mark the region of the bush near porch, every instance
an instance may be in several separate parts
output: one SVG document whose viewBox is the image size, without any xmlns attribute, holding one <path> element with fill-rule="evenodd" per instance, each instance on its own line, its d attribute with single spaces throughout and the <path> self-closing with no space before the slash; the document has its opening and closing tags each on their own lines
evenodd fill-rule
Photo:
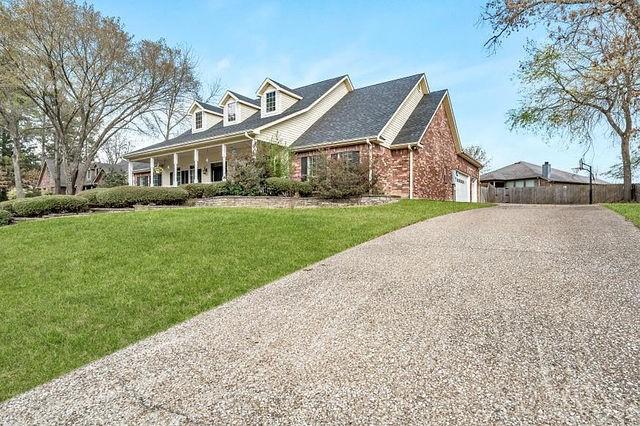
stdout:
<svg viewBox="0 0 640 426">
<path fill-rule="evenodd" d="M 90 207 L 109 208 L 122 208 L 131 207 L 135 205 L 180 205 L 185 203 L 189 197 L 189 193 L 184 188 L 164 187 L 121 186 L 112 188 L 100 188 L 79 192 L 78 197 L 88 200 Z"/>
<path fill-rule="evenodd" d="M 171 209 L 59 218 L 50 220 L 21 222 L 13 226 L 0 228 L 0 313 L 0 401 L 10 397 L 234 298 L 287 274 L 360 243 L 404 226 L 439 215 L 481 207 L 477 204 L 407 200 L 376 207 L 296 209 Z"/>
</svg>

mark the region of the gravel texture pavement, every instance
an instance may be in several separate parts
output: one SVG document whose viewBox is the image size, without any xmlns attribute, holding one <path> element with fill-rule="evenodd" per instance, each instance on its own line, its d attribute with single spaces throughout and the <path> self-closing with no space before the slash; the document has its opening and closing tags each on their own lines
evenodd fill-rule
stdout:
<svg viewBox="0 0 640 426">
<path fill-rule="evenodd" d="M 254 424 L 258 423 L 449 424 L 583 424 L 624 423 L 640 425 L 640 230 L 605 208 L 586 206 L 502 206 L 444 216 L 411 226 L 348 250 L 32 390 L 0 405 L 0 424 Z"/>
</svg>

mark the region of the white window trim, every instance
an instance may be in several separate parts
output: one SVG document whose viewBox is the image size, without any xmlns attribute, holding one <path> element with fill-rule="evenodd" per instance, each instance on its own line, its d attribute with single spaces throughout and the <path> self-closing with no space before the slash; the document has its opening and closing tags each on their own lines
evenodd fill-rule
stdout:
<svg viewBox="0 0 640 426">
<path fill-rule="evenodd" d="M 262 117 L 264 117 L 278 114 L 279 110 L 280 96 L 278 90 L 274 89 L 264 93 L 264 105 L 262 105 Z M 267 111 L 267 95 L 271 93 L 274 93 L 275 97 L 275 107 L 273 111 Z"/>
<path fill-rule="evenodd" d="M 198 111 L 197 110 L 194 114 L 194 129 L 197 131 L 203 130 L 204 126 L 204 114 L 202 110 Z M 197 126 L 197 115 L 200 114 L 200 127 Z"/>
<path fill-rule="evenodd" d="M 241 108 L 239 107 L 238 102 L 237 100 L 232 100 L 228 102 L 227 102 L 224 107 L 224 124 L 225 126 L 229 125 L 233 125 L 238 123 L 242 121 L 240 116 L 241 112 Z M 229 107 L 231 104 L 235 104 L 235 119 L 232 121 L 229 120 Z"/>
</svg>

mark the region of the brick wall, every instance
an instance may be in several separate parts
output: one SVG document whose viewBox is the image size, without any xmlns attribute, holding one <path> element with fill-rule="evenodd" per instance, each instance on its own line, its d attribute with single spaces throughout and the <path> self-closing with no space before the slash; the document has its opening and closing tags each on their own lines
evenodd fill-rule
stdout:
<svg viewBox="0 0 640 426">
<path fill-rule="evenodd" d="M 474 178 L 479 179 L 479 169 L 456 154 L 453 134 L 442 105 L 435 115 L 422 141 L 423 148 L 414 149 L 414 197 L 441 200 L 449 200 L 453 199 L 452 170 L 458 170 Z M 372 151 L 374 172 L 377 178 L 378 186 L 382 193 L 393 196 L 409 197 L 410 190 L 409 167 L 409 149 L 396 149 L 392 150 L 377 144 L 373 144 Z M 327 154 L 356 150 L 360 152 L 361 161 L 367 161 L 369 149 L 368 144 L 355 144 L 348 146 L 329 148 L 323 151 Z M 295 153 L 293 178 L 300 180 L 300 158 L 314 153 Z"/>
</svg>

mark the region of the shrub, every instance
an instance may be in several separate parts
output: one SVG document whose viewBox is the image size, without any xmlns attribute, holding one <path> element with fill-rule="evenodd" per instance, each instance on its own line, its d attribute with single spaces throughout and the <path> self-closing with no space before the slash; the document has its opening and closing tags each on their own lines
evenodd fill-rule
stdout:
<svg viewBox="0 0 640 426">
<path fill-rule="evenodd" d="M 230 194 L 229 189 L 229 184 L 226 182 L 214 182 L 216 183 L 207 184 L 205 188 L 204 187 L 204 192 L 203 197 L 211 197 L 228 195 Z"/>
<path fill-rule="evenodd" d="M 368 192 L 370 188 L 368 165 L 364 164 L 354 164 L 343 159 L 333 158 L 323 156 L 319 156 L 314 167 L 311 183 L 314 189 L 314 194 L 320 198 L 335 199 L 358 197 Z"/>
<path fill-rule="evenodd" d="M 102 188 L 109 188 L 128 185 L 128 178 L 126 173 L 115 171 L 110 172 L 106 173 L 104 179 L 100 182 L 99 187 Z"/>
<path fill-rule="evenodd" d="M 76 195 L 83 198 L 87 200 L 90 207 L 98 207 L 98 200 L 97 198 L 99 193 L 103 192 L 107 189 L 105 188 L 93 188 L 95 189 L 91 189 L 78 192 Z"/>
<path fill-rule="evenodd" d="M 230 195 L 261 195 L 263 192 L 263 183 L 266 176 L 266 172 L 265 168 L 258 164 L 255 159 L 250 157 L 246 158 L 240 158 L 232 162 L 230 165 L 227 177 L 230 186 L 228 186 Z"/>
<path fill-rule="evenodd" d="M 13 206 L 13 202 L 14 204 L 15 200 L 6 200 L 8 201 L 4 201 L 0 202 L 0 209 L 7 211 L 10 213 L 14 213 Z"/>
<path fill-rule="evenodd" d="M 5 210 L 0 209 L 0 226 L 3 226 L 8 225 L 12 223 L 12 214 L 9 212 Z"/>
<path fill-rule="evenodd" d="M 203 198 L 206 187 L 210 185 L 211 184 L 199 183 L 192 183 L 188 184 L 182 185 L 180 187 L 185 189 L 188 193 L 189 194 L 189 198 Z"/>
<path fill-rule="evenodd" d="M 296 181 L 295 184 L 295 192 L 301 197 L 310 197 L 313 193 L 313 187 L 310 182 L 306 181 Z"/>
<path fill-rule="evenodd" d="M 184 188 L 166 187 L 121 186 L 121 187 L 110 188 L 97 192 L 96 199 L 98 206 L 112 208 L 131 207 L 135 205 L 141 204 L 145 205 L 149 204 L 162 205 L 177 205 L 184 204 L 189 197 L 189 193 Z"/>
<path fill-rule="evenodd" d="M 271 177 L 266 179 L 265 184 L 265 191 L 267 195 L 276 196 L 293 196 L 296 191 L 296 183 L 288 178 L 276 177 Z"/>
<path fill-rule="evenodd" d="M 76 213 L 88 210 L 88 202 L 85 198 L 69 195 L 48 195 L 36 197 L 15 200 L 12 206 L 14 214 L 19 217 L 33 217 L 61 213 Z"/>
</svg>

